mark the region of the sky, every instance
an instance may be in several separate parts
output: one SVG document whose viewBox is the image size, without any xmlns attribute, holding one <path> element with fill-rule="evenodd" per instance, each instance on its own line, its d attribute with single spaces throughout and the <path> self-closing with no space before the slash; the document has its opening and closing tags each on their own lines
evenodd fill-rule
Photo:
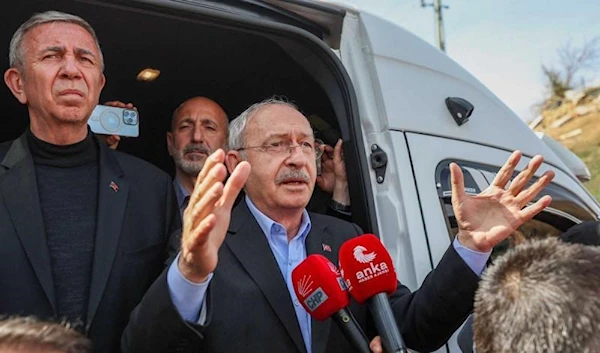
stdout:
<svg viewBox="0 0 600 353">
<path fill-rule="evenodd" d="M 545 81 L 540 65 L 554 66 L 558 61 L 557 50 L 570 41 L 575 46 L 579 46 L 600 34 L 600 0 L 442 0 L 443 4 L 449 6 L 443 13 L 446 42 L 446 53 L 482 82 L 525 121 L 535 119 L 534 104 L 542 102 L 545 92 Z M 337 0 L 338 2 L 356 5 L 400 25 L 437 47 L 433 7 L 421 8 L 421 0 Z M 589 72 L 586 77 L 600 84 L 600 66 L 595 73 Z"/>
</svg>

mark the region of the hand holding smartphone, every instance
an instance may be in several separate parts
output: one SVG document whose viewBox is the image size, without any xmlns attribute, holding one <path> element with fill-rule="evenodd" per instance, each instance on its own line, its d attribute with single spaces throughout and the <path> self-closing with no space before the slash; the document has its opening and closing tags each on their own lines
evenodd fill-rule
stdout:
<svg viewBox="0 0 600 353">
<path fill-rule="evenodd" d="M 132 137 L 139 137 L 139 114 L 136 110 L 105 105 L 97 105 L 88 120 L 88 124 L 93 132 L 96 134 L 125 136 Z"/>
</svg>

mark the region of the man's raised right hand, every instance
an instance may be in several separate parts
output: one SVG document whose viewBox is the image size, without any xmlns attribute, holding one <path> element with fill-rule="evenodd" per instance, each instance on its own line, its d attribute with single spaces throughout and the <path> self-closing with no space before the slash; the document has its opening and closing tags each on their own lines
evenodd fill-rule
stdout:
<svg viewBox="0 0 600 353">
<path fill-rule="evenodd" d="M 224 240 L 229 225 L 232 208 L 237 196 L 243 187 L 250 173 L 250 166 L 248 162 L 244 161 L 238 164 L 224 186 L 223 182 L 228 174 L 224 164 L 225 154 L 223 150 L 219 149 L 209 156 L 197 178 L 193 192 L 190 197 L 189 203 L 183 215 L 183 227 L 181 245 L 181 253 L 178 264 L 179 270 L 189 280 L 196 283 L 205 282 L 210 273 L 215 270 L 218 260 L 218 251 Z"/>
</svg>

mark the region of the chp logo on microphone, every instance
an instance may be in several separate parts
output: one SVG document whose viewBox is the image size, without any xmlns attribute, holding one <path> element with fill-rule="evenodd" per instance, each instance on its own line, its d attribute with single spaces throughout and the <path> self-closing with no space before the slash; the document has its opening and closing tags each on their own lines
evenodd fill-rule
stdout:
<svg viewBox="0 0 600 353">
<path fill-rule="evenodd" d="M 306 297 L 312 290 L 313 281 L 310 275 L 308 276 L 304 275 L 301 280 L 297 283 L 298 292 L 302 297 Z"/>
<path fill-rule="evenodd" d="M 321 287 L 320 287 L 313 291 L 312 287 L 313 285 L 312 277 L 310 275 L 306 276 L 306 275 L 297 283 L 298 293 L 304 298 L 304 303 L 311 312 L 315 310 L 329 298 L 325 293 Z"/>
<path fill-rule="evenodd" d="M 376 263 L 374 262 L 377 257 L 377 253 L 374 251 L 368 251 L 366 247 L 361 245 L 357 245 L 353 250 L 353 256 L 356 261 L 362 264 L 368 264 L 368 266 L 358 270 L 356 273 L 356 278 L 359 284 L 382 275 L 389 273 L 390 270 L 387 264 L 383 261 Z"/>
</svg>

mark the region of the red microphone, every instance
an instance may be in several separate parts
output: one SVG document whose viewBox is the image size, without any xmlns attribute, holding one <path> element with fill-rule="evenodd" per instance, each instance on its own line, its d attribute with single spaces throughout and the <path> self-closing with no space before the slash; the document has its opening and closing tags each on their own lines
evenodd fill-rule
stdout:
<svg viewBox="0 0 600 353">
<path fill-rule="evenodd" d="M 333 319 L 354 348 L 360 353 L 371 353 L 366 336 L 347 307 L 349 303 L 349 299 L 344 282 L 339 271 L 335 265 L 322 255 L 310 255 L 292 271 L 292 282 L 299 301 L 307 312 L 317 320 L 323 321 L 330 317 Z"/>
<path fill-rule="evenodd" d="M 350 293 L 355 300 L 361 304 L 366 302 L 374 320 L 377 331 L 381 335 L 384 351 L 388 353 L 394 352 L 408 352 L 400 333 L 387 297 L 396 290 L 397 284 L 396 276 L 391 257 L 378 238 L 372 234 L 366 234 L 346 241 L 340 248 L 339 261 L 342 275 Z"/>
</svg>

